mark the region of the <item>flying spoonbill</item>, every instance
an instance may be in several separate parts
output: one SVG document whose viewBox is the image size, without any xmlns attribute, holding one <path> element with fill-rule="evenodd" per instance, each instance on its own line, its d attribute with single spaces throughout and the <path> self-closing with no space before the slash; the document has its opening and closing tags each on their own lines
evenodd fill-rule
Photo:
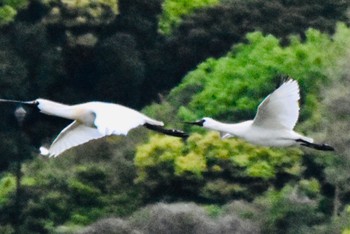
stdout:
<svg viewBox="0 0 350 234">
<path fill-rule="evenodd" d="M 112 103 L 98 102 L 96 101 L 73 105 L 67 105 L 40 98 L 33 101 L 23 101 L 0 99 L 0 102 L 10 102 L 33 106 L 38 109 L 41 113 L 73 120 L 74 121 L 61 131 L 48 149 L 41 147 L 41 151 L 51 156 L 57 156 L 71 148 L 85 143 L 91 140 L 101 138 L 110 135 L 126 135 L 132 129 L 141 125 L 149 129 L 169 135 L 178 137 L 187 138 L 187 134 L 179 130 L 167 129 L 163 128 L 164 124 L 163 122 L 153 119 L 133 109 L 120 105 Z"/>
<path fill-rule="evenodd" d="M 242 138 L 253 144 L 267 146 L 284 147 L 296 145 L 301 145 L 319 150 L 330 151 L 334 151 L 334 148 L 326 144 L 319 144 L 313 143 L 313 139 L 302 135 L 294 131 L 293 129 L 298 119 L 299 113 L 299 105 L 298 100 L 300 99 L 299 88 L 297 81 L 290 79 L 282 84 L 281 86 L 265 98 L 259 106 L 256 115 L 254 119 L 234 124 L 223 123 L 207 117 L 204 118 L 195 122 L 185 122 L 187 123 L 197 125 L 209 129 L 219 131 L 223 138 L 236 137 Z"/>
</svg>

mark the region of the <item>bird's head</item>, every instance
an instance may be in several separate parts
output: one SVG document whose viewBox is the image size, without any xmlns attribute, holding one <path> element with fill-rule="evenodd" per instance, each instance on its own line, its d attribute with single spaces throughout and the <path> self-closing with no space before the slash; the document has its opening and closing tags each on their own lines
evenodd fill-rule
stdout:
<svg viewBox="0 0 350 234">
<path fill-rule="evenodd" d="M 213 119 L 208 117 L 205 117 L 201 119 L 193 122 L 184 122 L 187 124 L 198 125 L 196 126 L 206 127 L 210 126 L 210 122 L 211 124 L 214 120 Z"/>
</svg>

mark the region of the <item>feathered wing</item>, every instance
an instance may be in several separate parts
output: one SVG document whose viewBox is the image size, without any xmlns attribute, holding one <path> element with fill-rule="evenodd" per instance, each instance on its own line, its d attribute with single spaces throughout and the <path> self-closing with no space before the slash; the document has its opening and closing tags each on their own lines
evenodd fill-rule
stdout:
<svg viewBox="0 0 350 234">
<path fill-rule="evenodd" d="M 56 156 L 68 149 L 81 144 L 88 142 L 88 141 L 110 135 L 126 135 L 130 130 L 146 123 L 158 126 L 164 126 L 163 122 L 152 119 L 134 110 L 117 104 L 96 102 L 87 103 L 89 109 L 91 109 L 95 117 L 94 126 L 90 127 L 75 121 L 64 129 L 61 132 L 54 141 L 50 147 L 49 152 L 50 156 Z M 80 107 L 84 109 L 84 106 Z"/>
<path fill-rule="evenodd" d="M 81 124 L 77 121 L 75 121 L 69 125 L 60 132 L 60 133 L 53 142 L 49 149 L 49 155 L 52 156 L 57 156 L 66 150 L 67 150 L 75 146 L 77 146 L 87 142 L 91 140 L 100 138 L 104 136 L 95 128 L 89 127 L 85 125 Z"/>
<path fill-rule="evenodd" d="M 130 130 L 146 123 L 153 125 L 161 126 L 165 125 L 160 121 L 154 120 L 146 116 L 141 113 L 129 108 L 120 105 L 108 103 L 98 103 L 94 109 L 95 111 L 96 118 L 94 123 L 100 133 L 104 135 L 126 135 Z"/>
<path fill-rule="evenodd" d="M 289 80 L 284 83 L 277 89 L 263 100 L 263 102 L 259 105 L 258 110 L 253 123 L 256 126 L 264 127 L 272 129 L 276 128 L 281 129 L 287 129 L 292 130 L 297 122 L 299 114 L 299 107 L 298 100 L 300 99 L 298 83 L 294 80 Z"/>
<path fill-rule="evenodd" d="M 235 136 L 229 133 L 224 132 L 220 132 L 220 135 L 221 139 L 226 139 L 234 137 Z"/>
</svg>

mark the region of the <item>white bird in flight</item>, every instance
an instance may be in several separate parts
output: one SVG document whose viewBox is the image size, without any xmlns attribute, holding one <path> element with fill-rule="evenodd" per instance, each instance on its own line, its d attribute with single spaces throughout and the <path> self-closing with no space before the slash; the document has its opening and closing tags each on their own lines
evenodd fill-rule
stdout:
<svg viewBox="0 0 350 234">
<path fill-rule="evenodd" d="M 163 122 L 153 119 L 139 112 L 124 106 L 112 103 L 98 102 L 90 102 L 74 105 L 67 105 L 40 98 L 33 101 L 23 101 L 0 99 L 0 102 L 11 102 L 34 106 L 41 112 L 48 115 L 51 115 L 73 120 L 74 121 L 61 131 L 48 149 L 41 147 L 40 149 L 43 154 L 47 154 L 50 156 L 57 156 L 71 148 L 85 143 L 91 140 L 100 138 L 111 135 L 126 135 L 132 129 L 142 125 L 149 129 L 169 135 L 178 137 L 187 138 L 187 134 L 179 130 L 167 129 L 163 128 L 164 124 Z"/>
<path fill-rule="evenodd" d="M 294 80 L 290 79 L 282 84 L 281 86 L 265 98 L 259 106 L 254 120 L 250 120 L 234 124 L 223 123 L 207 117 L 195 122 L 185 122 L 187 123 L 197 125 L 209 129 L 219 131 L 223 138 L 236 137 L 242 138 L 253 144 L 267 146 L 284 147 L 296 145 L 301 145 L 319 150 L 330 151 L 334 151 L 334 148 L 326 144 L 319 144 L 313 143 L 313 139 L 302 135 L 294 131 L 293 129 L 298 119 L 299 113 L 299 105 L 298 101 L 300 98 L 298 83 Z"/>
</svg>

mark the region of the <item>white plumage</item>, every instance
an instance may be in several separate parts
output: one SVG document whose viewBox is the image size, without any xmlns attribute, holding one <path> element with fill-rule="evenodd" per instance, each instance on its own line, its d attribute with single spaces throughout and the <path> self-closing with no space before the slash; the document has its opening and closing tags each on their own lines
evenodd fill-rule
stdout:
<svg viewBox="0 0 350 234">
<path fill-rule="evenodd" d="M 25 102 L 19 101 L 0 99 L 3 102 L 13 102 L 36 106 L 43 114 L 51 115 L 73 120 L 73 122 L 61 131 L 48 149 L 41 147 L 41 152 L 49 154 L 51 156 L 57 156 L 69 149 L 87 142 L 91 140 L 101 138 L 110 135 L 126 135 L 132 129 L 142 125 L 150 129 L 169 135 L 186 138 L 188 135 L 180 131 L 161 128 L 164 124 L 163 122 L 155 120 L 139 112 L 124 106 L 112 103 L 98 102 L 91 102 L 74 105 L 67 105 L 40 98 L 33 101 Z"/>
<path fill-rule="evenodd" d="M 334 150 L 333 147 L 323 144 L 314 144 L 313 139 L 302 135 L 294 131 L 293 129 L 298 119 L 299 113 L 299 106 L 298 101 L 300 98 L 298 83 L 294 80 L 290 79 L 284 83 L 277 89 L 274 92 L 267 96 L 259 106 L 254 120 L 250 120 L 234 124 L 223 123 L 207 117 L 195 122 L 189 122 L 187 123 L 198 125 L 208 129 L 219 131 L 222 135 L 223 138 L 234 137 L 242 138 L 249 142 L 257 145 L 283 147 L 295 145 L 302 145 L 321 150 Z"/>
</svg>

